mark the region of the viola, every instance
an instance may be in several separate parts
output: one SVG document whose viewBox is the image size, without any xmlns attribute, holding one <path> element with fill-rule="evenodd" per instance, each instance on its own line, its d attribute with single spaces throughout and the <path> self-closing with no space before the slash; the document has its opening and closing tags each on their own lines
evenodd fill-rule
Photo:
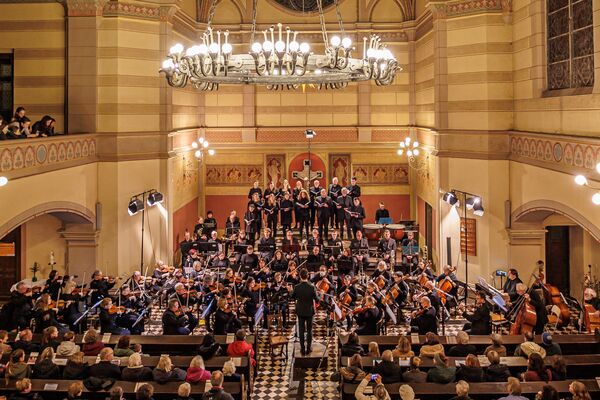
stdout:
<svg viewBox="0 0 600 400">
<path fill-rule="evenodd" d="M 111 314 L 121 314 L 132 311 L 131 309 L 128 309 L 123 306 L 118 306 L 114 304 L 112 304 L 108 309 L 108 313 Z"/>
<path fill-rule="evenodd" d="M 381 275 L 379 275 L 374 281 L 374 283 L 378 286 L 379 290 L 383 289 L 386 285 L 386 281 L 384 277 Z"/>
<path fill-rule="evenodd" d="M 259 282 L 261 283 L 256 283 L 252 289 L 252 291 L 258 291 L 266 289 L 267 285 L 267 283 L 265 282 Z"/>
</svg>

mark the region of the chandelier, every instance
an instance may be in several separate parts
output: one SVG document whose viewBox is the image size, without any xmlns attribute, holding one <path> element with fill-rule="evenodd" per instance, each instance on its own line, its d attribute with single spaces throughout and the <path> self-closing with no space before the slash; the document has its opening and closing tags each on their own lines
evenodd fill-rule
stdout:
<svg viewBox="0 0 600 400">
<path fill-rule="evenodd" d="M 575 183 L 580 186 L 585 186 L 590 188 L 595 191 L 591 198 L 592 202 L 596 205 L 600 205 L 600 186 L 590 183 L 586 176 L 582 175 L 577 175 L 574 179 Z M 600 163 L 597 163 L 595 169 L 600 175 Z"/>
<path fill-rule="evenodd" d="M 341 34 L 333 36 L 329 39 L 322 6 L 322 0 L 317 0 L 321 31 L 325 50 L 323 54 L 312 53 L 310 44 L 299 40 L 300 33 L 278 23 L 263 31 L 261 40 L 255 40 L 257 0 L 253 1 L 253 14 L 251 40 L 246 46 L 248 52 L 234 53 L 233 44 L 229 42 L 229 31 L 214 31 L 211 25 L 217 0 L 212 0 L 206 31 L 202 34 L 202 42 L 185 49 L 183 45 L 177 44 L 171 47 L 168 57 L 162 64 L 160 71 L 165 73 L 168 84 L 174 87 L 185 87 L 188 83 L 201 90 L 217 90 L 220 84 L 261 84 L 271 90 L 296 89 L 305 84 L 313 85 L 319 89 L 339 89 L 347 86 L 349 82 L 367 81 L 372 80 L 378 85 L 387 85 L 391 84 L 400 68 L 396 59 L 378 35 L 372 34 L 363 38 L 361 59 L 353 57 L 352 53 L 355 49 L 351 38 L 345 34 L 337 0 L 335 2 L 336 12 Z"/>
</svg>

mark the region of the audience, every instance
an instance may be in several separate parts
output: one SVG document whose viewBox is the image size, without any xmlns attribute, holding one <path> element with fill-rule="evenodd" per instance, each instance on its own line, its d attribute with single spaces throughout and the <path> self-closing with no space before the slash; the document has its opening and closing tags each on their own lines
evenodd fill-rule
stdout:
<svg viewBox="0 0 600 400">
<path fill-rule="evenodd" d="M 567 374 L 566 365 L 564 359 L 560 356 L 554 356 L 551 361 L 551 365 L 547 367 L 551 372 L 552 380 L 567 380 Z"/>
<path fill-rule="evenodd" d="M 357 400 L 389 400 L 390 396 L 382 382 L 382 377 L 378 375 L 375 375 L 375 385 L 373 388 L 373 395 L 365 394 L 365 390 L 371 380 L 371 375 L 367 375 L 360 383 L 356 389 L 355 396 Z"/>
<path fill-rule="evenodd" d="M 508 377 L 506 388 L 509 396 L 505 396 L 497 400 L 528 400 L 527 398 L 521 395 L 521 386 L 520 382 L 517 378 L 513 377 Z"/>
<path fill-rule="evenodd" d="M 545 368 L 543 359 L 539 353 L 531 353 L 528 360 L 528 367 L 526 372 L 522 374 L 524 381 L 544 381 L 546 382 L 552 380 L 552 375 L 551 370 Z"/>
<path fill-rule="evenodd" d="M 230 361 L 226 361 L 223 365 L 222 371 L 224 376 L 224 381 L 227 382 L 240 382 L 241 380 L 241 375 L 237 373 L 236 374 L 236 369 L 235 365 L 233 361 L 229 360 Z"/>
<path fill-rule="evenodd" d="M 373 373 L 381 376 L 383 384 L 400 382 L 402 379 L 402 374 L 400 366 L 396 363 L 394 363 L 393 359 L 392 350 L 385 350 L 382 355 L 382 358 L 380 362 L 376 363 L 373 369 Z"/>
<path fill-rule="evenodd" d="M 375 342 L 369 342 L 367 356 L 370 357 L 378 358 L 382 356 L 381 355 L 379 348 L 379 345 Z"/>
<path fill-rule="evenodd" d="M 136 393 L 136 400 L 153 400 L 154 388 L 151 384 L 147 383 L 146 384 L 142 384 L 138 389 Z"/>
<path fill-rule="evenodd" d="M 222 371 L 214 371 L 211 376 L 210 382 L 212 387 L 209 391 L 204 393 L 201 400 L 233 400 L 233 397 L 229 393 L 225 392 L 222 385 L 224 380 Z"/>
<path fill-rule="evenodd" d="M 396 347 L 393 351 L 393 356 L 396 358 L 410 358 L 414 356 L 414 351 L 412 351 L 410 340 L 407 336 L 400 336 L 398 341 L 398 345 Z"/>
<path fill-rule="evenodd" d="M 210 333 L 205 334 L 202 342 L 198 349 L 198 355 L 202 356 L 203 359 L 207 360 L 213 357 L 221 354 L 221 346 L 217 343 L 215 339 L 214 334 L 209 332 Z"/>
<path fill-rule="evenodd" d="M 342 345 L 341 352 L 342 356 L 350 357 L 356 354 L 363 356 L 365 355 L 364 351 L 362 347 L 359 342 L 359 335 L 355 332 L 349 333 L 349 335 L 346 343 Z"/>
<path fill-rule="evenodd" d="M 562 350 L 559 344 L 553 342 L 553 337 L 549 332 L 545 332 L 541 335 L 542 341 L 541 347 L 545 350 L 547 357 L 558 355 L 562 355 Z"/>
<path fill-rule="evenodd" d="M 591 400 L 591 397 L 585 385 L 581 382 L 577 381 L 573 381 L 569 386 L 569 391 L 572 395 L 572 400 Z"/>
<path fill-rule="evenodd" d="M 546 350 L 534 342 L 534 334 L 530 332 L 526 332 L 524 335 L 524 342 L 517 346 L 514 353 L 515 356 L 521 356 L 525 358 L 528 358 L 530 354 L 534 353 L 538 353 L 542 358 L 546 357 Z"/>
<path fill-rule="evenodd" d="M 536 394 L 535 399 L 538 400 L 560 400 L 560 397 L 558 391 L 551 385 L 544 385 L 541 391 Z"/>
<path fill-rule="evenodd" d="M 72 380 L 79 379 L 85 379 L 89 374 L 89 365 L 85 361 L 84 357 L 84 353 L 80 351 L 72 355 L 68 358 L 67 362 L 63 371 L 63 379 L 68 379 Z"/>
<path fill-rule="evenodd" d="M 469 392 L 469 385 L 466 381 L 462 380 L 459 380 L 456 384 L 455 388 L 456 392 L 456 396 L 452 397 L 450 400 L 469 400 L 472 399 L 468 396 Z"/>
<path fill-rule="evenodd" d="M 105 348 L 100 351 L 99 355 L 100 361 L 89 368 L 89 372 L 90 376 L 100 378 L 106 378 L 119 379 L 121 376 L 121 371 L 118 365 L 113 364 L 114 354 L 113 350 L 110 348 Z"/>
<path fill-rule="evenodd" d="M 153 376 L 153 380 L 158 383 L 163 384 L 169 381 L 184 381 L 186 377 L 186 372 L 178 368 L 173 368 L 171 359 L 169 355 L 161 355 L 157 365 L 152 372 Z"/>
<path fill-rule="evenodd" d="M 453 366 L 447 366 L 448 360 L 444 354 L 439 353 L 434 356 L 434 367 L 430 369 L 427 374 L 427 381 L 437 383 L 447 383 L 454 382 L 456 374 L 456 368 Z"/>
<path fill-rule="evenodd" d="M 497 352 L 500 358 L 501 357 L 506 357 L 507 355 L 506 347 L 503 344 L 503 340 L 501 335 L 497 333 L 495 333 L 491 335 L 492 345 L 488 346 L 484 351 L 485 356 L 486 355 L 492 350 Z"/>
<path fill-rule="evenodd" d="M 469 336 L 467 332 L 463 331 L 459 331 L 456 336 L 456 340 L 457 344 L 449 349 L 447 355 L 451 357 L 465 357 L 469 354 L 475 354 L 476 350 L 475 346 L 469 344 Z"/>
<path fill-rule="evenodd" d="M 55 326 L 51 326 L 44 329 L 43 331 L 40 350 L 42 352 L 45 348 L 50 347 L 56 351 L 61 342 L 58 339 L 59 334 L 58 330 Z"/>
<path fill-rule="evenodd" d="M 10 121 L 5 121 L 1 115 L 0 118 L 0 140 L 13 139 L 19 139 L 37 137 L 46 137 L 55 135 L 55 126 L 56 120 L 50 116 L 46 115 L 32 125 L 30 118 L 26 116 L 26 109 L 23 107 L 17 107 L 14 115 Z"/>
<path fill-rule="evenodd" d="M 409 370 L 403 373 L 402 378 L 404 382 L 411 383 L 425 383 L 427 380 L 427 373 L 418 369 L 421 364 L 421 358 L 416 356 L 412 356 L 410 360 L 410 365 Z"/>
<path fill-rule="evenodd" d="M 57 365 L 53 363 L 54 355 L 54 350 L 50 347 L 46 347 L 38 357 L 33 367 L 33 378 L 40 379 L 55 379 L 60 377 L 60 371 Z"/>
<path fill-rule="evenodd" d="M 82 352 L 87 356 L 97 356 L 104 347 L 104 345 L 100 339 L 100 336 L 98 332 L 91 327 L 84 335 L 83 340 L 83 347 Z"/>
<path fill-rule="evenodd" d="M 123 395 L 123 391 L 122 387 L 118 386 L 113 386 L 110 391 L 108 400 L 122 400 L 124 399 Z"/>
<path fill-rule="evenodd" d="M 205 369 L 204 361 L 201 356 L 197 355 L 192 359 L 188 368 L 186 378 L 185 377 L 186 382 L 195 383 L 206 381 L 210 380 L 211 376 L 211 373 Z"/>
<path fill-rule="evenodd" d="M 25 363 L 25 352 L 21 349 L 16 349 L 11 353 L 9 361 L 7 365 L 5 374 L 7 378 L 12 379 L 19 379 L 28 378 L 31 374 L 30 366 Z"/>
<path fill-rule="evenodd" d="M 401 400 L 414 400 L 415 398 L 415 394 L 413 389 L 411 386 L 404 384 L 399 387 L 399 395 Z"/>
<path fill-rule="evenodd" d="M 32 331 L 28 328 L 21 330 L 18 335 L 19 339 L 15 341 L 13 345 L 13 349 L 22 349 L 26 353 L 39 352 L 39 345 L 32 343 L 33 335 Z"/>
<path fill-rule="evenodd" d="M 9 400 L 40 400 L 43 398 L 39 394 L 35 393 L 31 393 L 32 385 L 30 380 L 26 378 L 22 378 L 16 382 L 16 388 L 17 392 L 13 393 L 9 398 Z"/>
<path fill-rule="evenodd" d="M 114 351 L 114 355 L 117 357 L 127 357 L 134 353 L 134 351 L 130 346 L 130 336 L 128 335 L 124 335 L 119 338 L 117 345 L 115 347 Z"/>
<path fill-rule="evenodd" d="M 340 367 L 340 373 L 343 383 L 359 383 L 366 375 L 363 368 L 362 358 L 360 354 L 354 354 L 349 360 L 347 367 Z"/>
<path fill-rule="evenodd" d="M 479 359 L 473 354 L 468 354 L 465 359 L 465 363 L 458 368 L 456 375 L 456 379 L 461 380 L 468 382 L 483 382 L 485 377 L 483 369 L 480 364 Z"/>
<path fill-rule="evenodd" d="M 256 366 L 256 362 L 254 358 L 254 353 L 253 346 L 249 343 L 246 342 L 246 331 L 243 329 L 239 329 L 236 333 L 234 342 L 228 345 L 227 351 L 227 355 L 231 357 L 243 357 L 248 356 L 253 366 Z"/>
<path fill-rule="evenodd" d="M 143 366 L 142 361 L 141 355 L 138 353 L 134 353 L 129 356 L 128 360 L 128 364 L 126 368 L 124 368 L 121 375 L 123 380 L 127 381 L 138 382 L 148 381 L 153 379 L 152 370 L 148 367 Z"/>
<path fill-rule="evenodd" d="M 13 350 L 11 346 L 7 344 L 9 336 L 8 337 L 8 332 L 4 330 L 0 330 L 0 356 L 2 356 L 10 354 Z"/>
<path fill-rule="evenodd" d="M 82 397 L 84 387 L 82 382 L 74 382 L 69 385 L 67 393 L 67 398 L 68 400 L 81 399 Z"/>
<path fill-rule="evenodd" d="M 486 381 L 491 382 L 506 382 L 511 375 L 508 366 L 504 364 L 500 364 L 500 357 L 498 353 L 494 350 L 487 351 L 487 358 L 490 364 L 486 369 Z"/>
<path fill-rule="evenodd" d="M 58 346 L 56 350 L 56 355 L 59 357 L 69 357 L 76 353 L 80 352 L 80 348 L 79 345 L 75 344 L 75 333 L 71 331 L 67 331 L 63 336 L 63 340 Z"/>
<path fill-rule="evenodd" d="M 191 389 L 191 385 L 187 382 L 185 382 L 178 386 L 177 396 L 175 400 L 194 400 L 190 397 Z"/>
<path fill-rule="evenodd" d="M 439 354 L 444 355 L 444 346 L 440 343 L 438 338 L 436 334 L 432 332 L 428 332 L 425 336 L 426 337 L 426 341 L 421 347 L 419 356 L 424 357 L 434 358 L 435 355 Z"/>
</svg>

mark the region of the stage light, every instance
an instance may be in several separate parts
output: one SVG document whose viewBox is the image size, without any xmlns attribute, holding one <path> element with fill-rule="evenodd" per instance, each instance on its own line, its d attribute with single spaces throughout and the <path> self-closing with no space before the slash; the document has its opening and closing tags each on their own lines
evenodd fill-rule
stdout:
<svg viewBox="0 0 600 400">
<path fill-rule="evenodd" d="M 592 202 L 596 205 L 600 205 L 600 192 L 596 192 L 592 197 Z"/>
<path fill-rule="evenodd" d="M 153 191 L 155 192 L 151 192 L 148 196 L 147 201 L 148 206 L 153 206 L 156 204 L 161 203 L 164 199 L 164 198 L 163 194 L 157 191 Z"/>
<path fill-rule="evenodd" d="M 315 131 L 311 129 L 307 129 L 304 133 L 306 138 L 308 139 L 312 139 L 316 136 L 316 132 Z"/>
<path fill-rule="evenodd" d="M 458 199 L 456 196 L 453 192 L 446 192 L 443 196 L 443 200 L 447 203 L 452 206 L 457 205 L 458 201 Z"/>
<path fill-rule="evenodd" d="M 479 204 L 480 202 L 480 198 L 476 196 L 474 197 L 470 197 L 466 199 L 466 207 L 468 210 L 472 210 L 473 209 L 475 204 Z"/>
<path fill-rule="evenodd" d="M 479 216 L 483 216 L 484 214 L 484 209 L 480 201 L 479 203 L 475 203 L 473 207 L 473 211 L 474 215 Z"/>
<path fill-rule="evenodd" d="M 576 184 L 582 186 L 587 184 L 588 183 L 586 177 L 582 175 L 577 175 L 574 179 Z"/>
<path fill-rule="evenodd" d="M 0 187 L 7 185 L 8 181 L 8 178 L 4 177 L 5 176 L 0 176 Z"/>
<path fill-rule="evenodd" d="M 144 205 L 143 201 L 136 197 L 135 197 L 130 200 L 128 207 L 128 211 L 130 216 L 132 216 L 141 211 L 144 209 Z"/>
</svg>

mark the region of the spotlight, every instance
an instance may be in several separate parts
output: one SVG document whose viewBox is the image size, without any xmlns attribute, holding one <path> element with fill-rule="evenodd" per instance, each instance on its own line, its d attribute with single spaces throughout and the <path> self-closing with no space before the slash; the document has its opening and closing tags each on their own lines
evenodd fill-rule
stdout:
<svg viewBox="0 0 600 400">
<path fill-rule="evenodd" d="M 475 204 L 479 204 L 480 202 L 480 198 L 478 197 L 471 197 L 466 199 L 466 207 L 468 210 L 472 210 L 473 209 Z"/>
<path fill-rule="evenodd" d="M 484 209 L 480 201 L 479 203 L 475 203 L 473 207 L 473 211 L 474 215 L 479 216 L 483 216 L 484 213 Z"/>
<path fill-rule="evenodd" d="M 8 178 L 4 177 L 5 176 L 0 176 L 0 187 L 5 186 L 8 182 Z"/>
<path fill-rule="evenodd" d="M 310 129 L 307 129 L 304 133 L 307 139 L 313 139 L 316 135 L 317 134 L 314 130 Z"/>
<path fill-rule="evenodd" d="M 128 211 L 130 216 L 132 216 L 141 211 L 144 209 L 144 205 L 143 201 L 136 197 L 135 197 L 130 200 L 128 207 Z"/>
<path fill-rule="evenodd" d="M 598 162 L 596 166 L 596 170 L 599 174 L 600 172 L 600 162 L 599 163 Z"/>
<path fill-rule="evenodd" d="M 581 175 L 577 175 L 574 180 L 576 184 L 582 186 L 587 184 L 587 180 L 585 176 Z"/>
<path fill-rule="evenodd" d="M 450 205 L 453 206 L 457 204 L 458 203 L 458 199 L 454 193 L 452 192 L 446 192 L 443 196 L 443 201 L 444 201 Z"/>
<path fill-rule="evenodd" d="M 600 192 L 596 192 L 592 197 L 592 202 L 596 205 L 600 205 Z"/>
<path fill-rule="evenodd" d="M 157 191 L 153 191 L 155 192 L 151 192 L 148 196 L 147 201 L 148 206 L 154 206 L 154 205 L 162 202 L 164 198 L 163 194 Z"/>
</svg>

